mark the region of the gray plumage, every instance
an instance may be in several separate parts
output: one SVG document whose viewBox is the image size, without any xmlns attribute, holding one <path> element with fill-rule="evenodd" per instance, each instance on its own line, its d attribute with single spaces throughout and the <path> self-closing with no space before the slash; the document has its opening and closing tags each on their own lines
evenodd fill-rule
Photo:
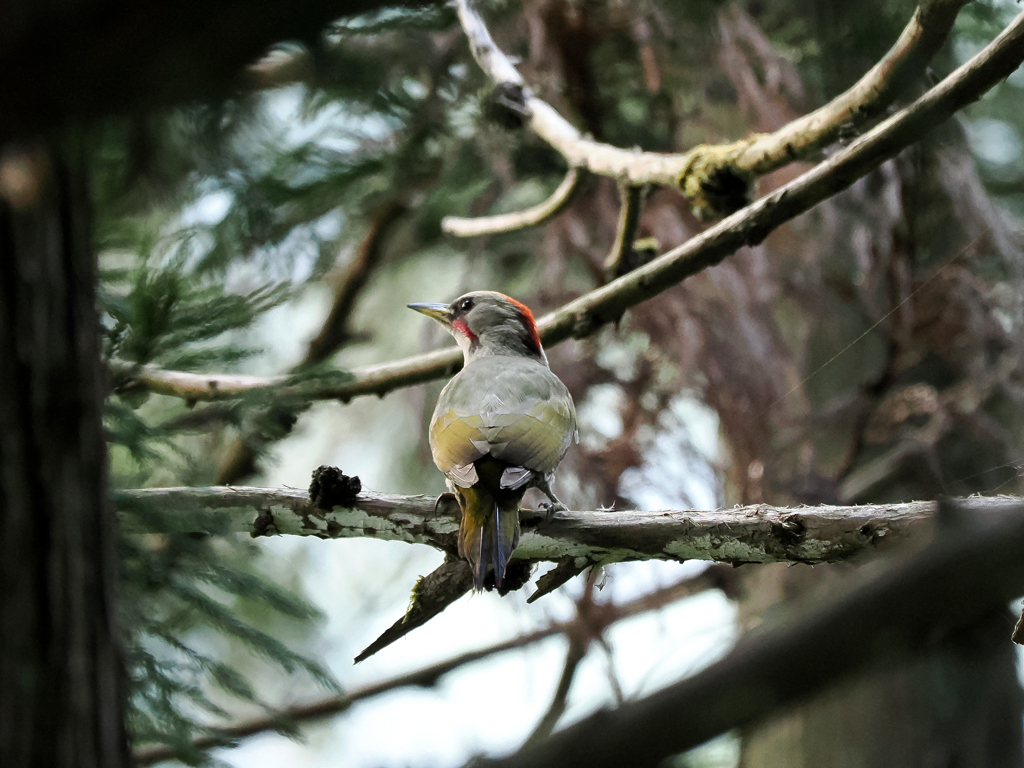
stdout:
<svg viewBox="0 0 1024 768">
<path fill-rule="evenodd" d="M 483 588 L 488 566 L 494 568 L 496 586 L 501 586 L 507 563 L 519 539 L 518 506 L 527 488 L 538 487 L 560 507 L 549 486 L 554 471 L 576 436 L 576 415 L 571 396 L 562 382 L 550 371 L 531 312 L 523 305 L 496 292 L 474 292 L 461 297 L 450 305 L 409 305 L 441 322 L 456 339 L 464 353 L 465 367 L 442 390 L 429 427 L 432 456 L 459 500 L 463 515 L 460 531 L 460 553 L 472 563 L 477 590 Z"/>
</svg>

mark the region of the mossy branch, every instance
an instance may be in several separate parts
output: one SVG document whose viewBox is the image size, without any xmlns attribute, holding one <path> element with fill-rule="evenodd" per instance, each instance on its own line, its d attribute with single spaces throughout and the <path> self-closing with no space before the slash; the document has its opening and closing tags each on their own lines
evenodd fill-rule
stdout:
<svg viewBox="0 0 1024 768">
<path fill-rule="evenodd" d="M 629 185 L 662 184 L 681 190 L 700 209 L 716 213 L 716 205 L 704 192 L 723 173 L 743 180 L 766 174 L 797 159 L 806 158 L 835 141 L 846 124 L 862 125 L 867 119 L 879 115 L 906 83 L 912 81 L 944 43 L 965 0 L 927 0 L 921 4 L 893 47 L 860 81 L 828 104 L 773 133 L 753 135 L 735 143 L 723 145 L 701 145 L 683 153 L 657 153 L 623 149 L 586 138 L 546 102 L 531 93 L 519 72 L 495 43 L 483 21 L 467 0 L 456 0 L 457 12 L 473 53 L 482 70 L 496 84 L 510 83 L 523 89 L 523 105 L 529 116 L 527 125 L 564 157 L 571 167 L 585 168 L 597 174 L 611 177 Z"/>
<path fill-rule="evenodd" d="M 961 504 L 942 507 L 949 526 L 929 546 L 880 572 L 860 574 L 859 585 L 820 604 L 794 611 L 745 635 L 727 656 L 702 671 L 643 698 L 594 713 L 537 744 L 502 759 L 476 761 L 473 765 L 491 768 L 559 768 L 569 764 L 600 768 L 656 768 L 670 758 L 729 730 L 747 728 L 858 673 L 877 673 L 934 649 L 936 638 L 977 627 L 979 621 L 1004 607 L 1024 590 L 1024 507 L 1011 505 L 981 523 L 960 519 Z"/>
</svg>

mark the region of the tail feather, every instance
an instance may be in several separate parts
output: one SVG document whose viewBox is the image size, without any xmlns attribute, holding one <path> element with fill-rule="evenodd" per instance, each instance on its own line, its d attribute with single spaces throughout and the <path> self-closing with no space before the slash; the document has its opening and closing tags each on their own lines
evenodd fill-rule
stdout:
<svg viewBox="0 0 1024 768">
<path fill-rule="evenodd" d="M 517 501 L 513 501 L 512 505 L 499 503 L 495 505 L 494 518 L 494 558 L 495 580 L 496 586 L 500 588 L 505 574 L 508 562 L 519 541 L 520 527 Z"/>
<path fill-rule="evenodd" d="M 474 488 L 457 488 L 462 510 L 462 516 L 458 541 L 459 555 L 469 562 L 473 570 L 475 590 L 483 590 L 488 569 L 493 566 L 495 577 L 495 586 L 501 587 L 509 560 L 519 540 L 520 530 L 517 499 L 496 499 L 489 491 L 478 484 Z"/>
</svg>

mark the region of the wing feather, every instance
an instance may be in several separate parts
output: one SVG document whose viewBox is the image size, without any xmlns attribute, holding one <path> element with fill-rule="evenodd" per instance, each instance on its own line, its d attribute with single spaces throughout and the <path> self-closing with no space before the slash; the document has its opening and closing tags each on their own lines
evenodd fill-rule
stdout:
<svg viewBox="0 0 1024 768">
<path fill-rule="evenodd" d="M 430 425 L 430 444 L 435 462 L 441 471 L 461 485 L 469 465 L 488 454 L 511 465 L 549 475 L 563 458 L 576 433 L 576 418 L 572 400 L 563 383 L 540 362 L 517 360 L 510 366 L 508 358 L 489 357 L 477 360 L 450 381 L 441 394 Z M 487 382 L 488 391 L 481 391 L 480 382 Z"/>
</svg>

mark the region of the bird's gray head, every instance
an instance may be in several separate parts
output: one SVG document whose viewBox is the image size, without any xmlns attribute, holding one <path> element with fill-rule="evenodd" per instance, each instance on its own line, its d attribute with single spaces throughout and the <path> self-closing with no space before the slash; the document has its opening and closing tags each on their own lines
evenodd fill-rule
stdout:
<svg viewBox="0 0 1024 768">
<path fill-rule="evenodd" d="M 463 351 L 467 365 L 474 358 L 486 355 L 502 355 L 530 357 L 548 364 L 532 313 L 525 305 L 503 294 L 492 291 L 475 291 L 463 295 L 450 304 L 415 303 L 407 306 L 437 320 L 452 334 Z"/>
</svg>

